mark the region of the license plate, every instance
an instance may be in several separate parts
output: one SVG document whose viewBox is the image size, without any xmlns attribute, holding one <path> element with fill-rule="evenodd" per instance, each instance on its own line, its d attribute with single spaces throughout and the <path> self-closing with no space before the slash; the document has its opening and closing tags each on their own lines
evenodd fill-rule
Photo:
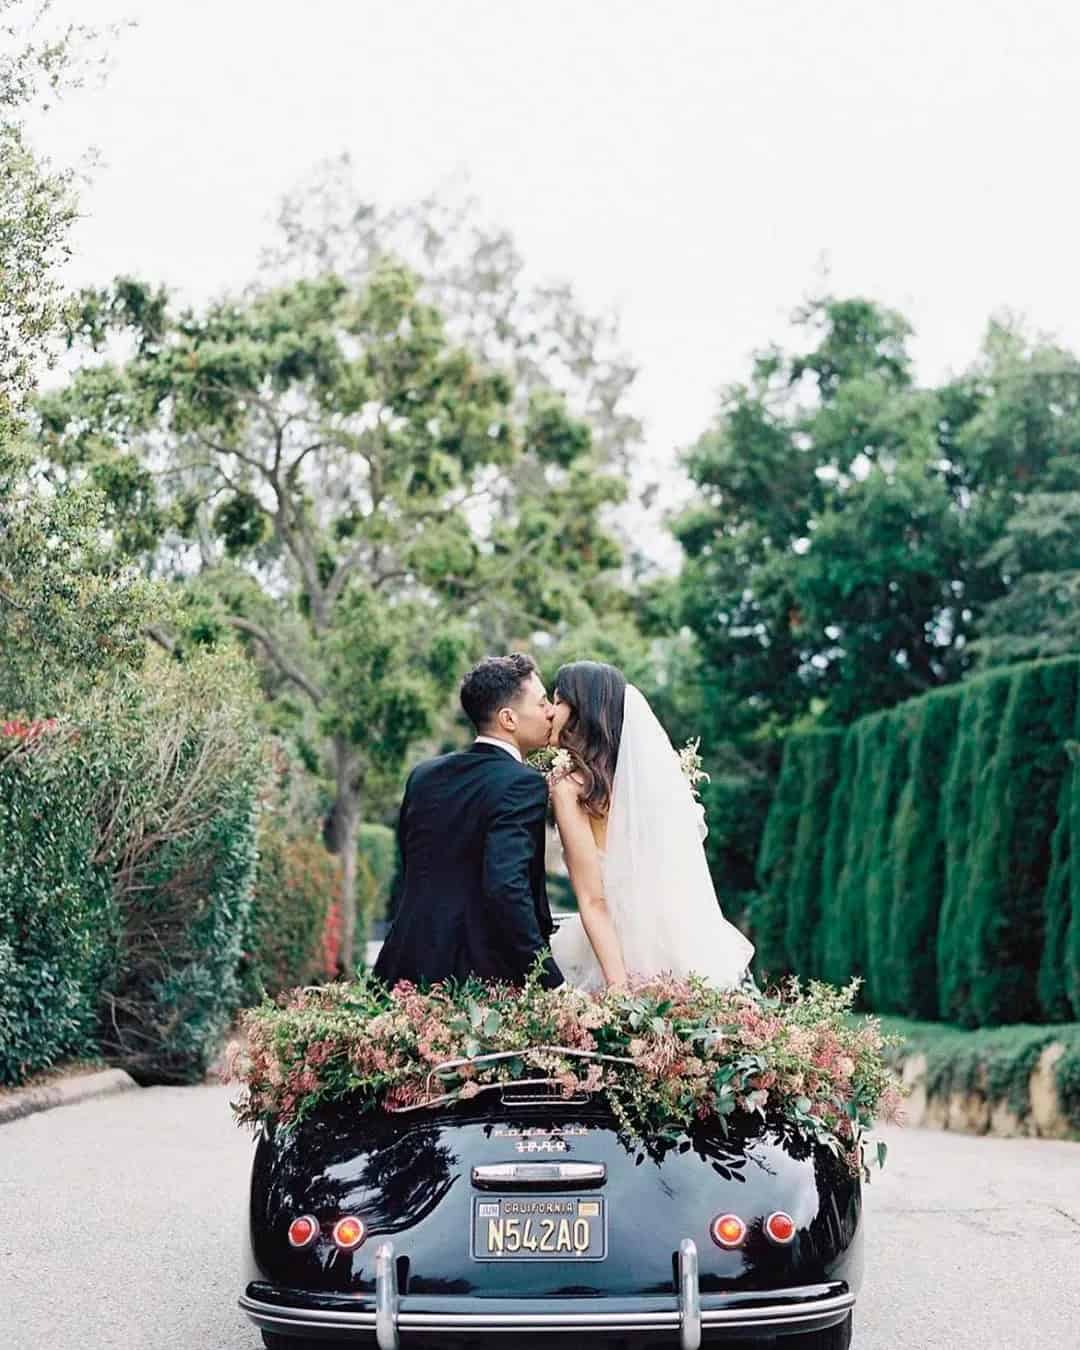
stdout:
<svg viewBox="0 0 1080 1350">
<path fill-rule="evenodd" d="M 473 1198 L 472 1255 L 477 1260 L 603 1260 L 606 1254 L 606 1209 L 603 1197 L 525 1197 Z"/>
</svg>

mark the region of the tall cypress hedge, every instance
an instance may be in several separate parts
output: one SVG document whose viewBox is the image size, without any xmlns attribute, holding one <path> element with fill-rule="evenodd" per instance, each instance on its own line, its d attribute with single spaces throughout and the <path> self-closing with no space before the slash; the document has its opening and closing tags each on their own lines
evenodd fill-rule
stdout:
<svg viewBox="0 0 1080 1350">
<path fill-rule="evenodd" d="M 1074 1015 L 1080 1019 L 1080 762 L 1077 757 L 1077 742 L 1070 745 L 1071 769 L 1071 791 L 1069 801 L 1070 870 L 1067 890 L 1070 913 L 1067 923 L 1059 921 L 1058 926 L 1066 930 L 1063 958 L 1065 993 Z M 1080 715 L 1078 715 L 1077 737 L 1080 741 Z"/>
<path fill-rule="evenodd" d="M 832 798 L 819 799 L 813 806 L 816 826 L 825 833 L 821 887 L 821 916 L 814 964 L 808 973 L 838 983 L 843 983 L 855 967 L 854 935 L 846 913 L 841 912 L 841 877 L 845 868 L 848 839 L 848 820 L 859 764 L 857 745 L 840 734 L 842 740 L 839 776 Z"/>
<path fill-rule="evenodd" d="M 976 854 L 969 883 L 971 999 L 963 1020 L 972 1026 L 994 1025 L 1009 1021 L 1038 1020 L 1040 1013 L 1038 985 L 1045 928 L 1044 909 L 1062 783 L 1070 768 L 1066 744 L 1073 731 L 1076 700 L 1076 666 L 1047 663 L 1020 670 L 1011 677 L 1002 720 L 994 733 L 995 748 L 977 818 Z"/>
<path fill-rule="evenodd" d="M 844 784 L 845 796 L 842 814 L 836 822 L 836 835 L 829 842 L 830 869 L 829 890 L 823 890 L 823 914 L 828 914 L 828 929 L 823 934 L 826 978 L 842 983 L 855 971 L 865 977 L 867 966 L 867 924 L 869 916 L 866 906 L 869 853 L 865 847 L 869 805 L 874 796 L 876 775 L 880 765 L 885 715 L 878 714 L 861 720 L 849 729 L 842 752 L 852 763 L 852 771 Z"/>
<path fill-rule="evenodd" d="M 890 947 L 892 926 L 895 835 L 894 828 L 898 804 L 908 773 L 908 745 L 903 720 L 895 716 L 880 716 L 873 769 L 873 792 L 867 803 L 867 817 L 859 822 L 863 830 L 861 847 L 866 856 L 865 881 L 865 999 L 873 1007 L 895 1011 L 895 1002 L 892 998 L 892 965 Z M 848 905 L 848 913 L 857 913 L 859 897 L 853 894 Z"/>
<path fill-rule="evenodd" d="M 758 874 L 761 887 L 751 906 L 750 917 L 755 943 L 755 967 L 760 979 L 777 980 L 791 971 L 786 949 L 787 903 L 795 851 L 795 840 L 803 807 L 803 789 L 806 759 L 803 744 L 809 737 L 797 737 L 789 741 L 782 763 L 773 799 L 763 834 L 758 863 Z"/>
<path fill-rule="evenodd" d="M 893 824 L 892 900 L 890 917 L 888 982 L 881 1010 L 906 1013 L 921 1019 L 934 1019 L 938 1014 L 937 977 L 937 948 L 940 905 L 945 888 L 946 832 L 943 825 L 944 788 L 955 738 L 960 699 L 940 691 L 906 705 L 903 716 L 908 746 L 907 769 Z"/>
<path fill-rule="evenodd" d="M 753 912 L 761 966 L 771 974 L 784 970 L 837 982 L 861 975 L 867 1004 L 878 1010 L 976 1025 L 1080 1017 L 1080 771 L 1069 756 L 1080 736 L 1080 660 L 1063 658 L 1001 669 L 858 721 L 845 731 L 792 736 L 787 743 L 776 797 L 765 830 L 759 870 L 765 893 Z"/>
<path fill-rule="evenodd" d="M 818 830 L 814 802 L 831 796 L 836 783 L 843 738 L 834 734 L 820 733 L 801 737 L 798 753 L 802 757 L 801 790 L 797 819 L 791 844 L 792 852 L 788 878 L 784 948 L 787 965 L 795 972 L 812 967 L 818 949 L 821 919 L 820 878 L 826 837 Z"/>
<path fill-rule="evenodd" d="M 1076 787 L 1076 767 L 1071 764 L 1062 782 L 1057 808 L 1058 821 L 1051 844 L 1051 865 L 1045 893 L 1043 948 L 1038 980 L 1039 1005 L 1053 1021 L 1068 1020 L 1071 1013 L 1068 973 L 1069 943 L 1072 914 L 1071 880 L 1074 866 L 1072 847 L 1072 802 Z"/>
<path fill-rule="evenodd" d="M 990 793 L 998 735 L 1012 680 L 1011 672 L 974 681 L 962 692 L 961 727 L 955 749 L 955 763 L 946 783 L 946 879 L 938 941 L 939 1013 L 948 1020 L 974 1026 L 972 996 L 974 973 L 973 933 L 979 897 L 980 878 L 977 870 L 985 832 L 998 830 L 999 822 L 988 817 L 988 805 L 996 803 Z"/>
</svg>

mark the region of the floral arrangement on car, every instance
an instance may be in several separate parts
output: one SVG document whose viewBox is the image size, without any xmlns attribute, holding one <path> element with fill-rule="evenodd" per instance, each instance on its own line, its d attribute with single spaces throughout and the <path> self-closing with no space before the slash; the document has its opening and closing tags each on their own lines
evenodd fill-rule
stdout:
<svg viewBox="0 0 1080 1350">
<path fill-rule="evenodd" d="M 389 991 L 371 978 L 292 991 L 243 1015 L 245 1042 L 232 1045 L 225 1077 L 244 1084 L 244 1095 L 232 1105 L 239 1124 L 293 1128 L 323 1104 L 349 1098 L 361 1109 L 411 1110 L 472 1099 L 493 1088 L 538 1076 L 554 1080 L 568 1099 L 580 1092 L 602 1094 L 627 1138 L 675 1141 L 697 1121 L 725 1123 L 738 1113 L 757 1113 L 765 1120 L 788 1125 L 843 1157 L 853 1171 L 866 1173 L 866 1135 L 878 1117 L 897 1118 L 902 1094 L 883 1057 L 894 1038 L 884 1037 L 875 1018 L 851 1016 L 857 981 L 842 989 L 791 980 L 776 994 L 716 990 L 701 980 L 662 978 L 596 993 L 541 987 L 539 963 L 523 988 L 472 981 L 422 990 L 404 981 Z M 493 1053 L 505 1056 L 479 1064 L 468 1062 Z M 884 1164 L 884 1144 L 877 1144 L 877 1162 Z"/>
</svg>

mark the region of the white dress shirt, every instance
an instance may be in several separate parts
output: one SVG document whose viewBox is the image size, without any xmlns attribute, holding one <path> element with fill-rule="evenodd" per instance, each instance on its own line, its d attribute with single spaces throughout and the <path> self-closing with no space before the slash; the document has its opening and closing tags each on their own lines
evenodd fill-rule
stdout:
<svg viewBox="0 0 1080 1350">
<path fill-rule="evenodd" d="M 518 747 L 506 741 L 491 737 L 481 735 L 476 737 L 474 743 L 497 746 L 510 754 L 521 763 L 524 762 L 522 754 Z"/>
</svg>

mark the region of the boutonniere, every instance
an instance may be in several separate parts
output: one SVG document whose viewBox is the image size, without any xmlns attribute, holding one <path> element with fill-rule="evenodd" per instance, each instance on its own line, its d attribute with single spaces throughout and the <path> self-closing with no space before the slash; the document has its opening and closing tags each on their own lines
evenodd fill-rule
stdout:
<svg viewBox="0 0 1080 1350">
<path fill-rule="evenodd" d="M 564 748 L 546 747 L 528 755 L 528 763 L 544 775 L 550 786 L 574 771 L 574 763 L 570 752 Z"/>
<path fill-rule="evenodd" d="M 526 757 L 526 763 L 546 777 L 550 774 L 553 761 L 558 751 L 553 747 L 545 747 L 530 753 Z"/>
</svg>

